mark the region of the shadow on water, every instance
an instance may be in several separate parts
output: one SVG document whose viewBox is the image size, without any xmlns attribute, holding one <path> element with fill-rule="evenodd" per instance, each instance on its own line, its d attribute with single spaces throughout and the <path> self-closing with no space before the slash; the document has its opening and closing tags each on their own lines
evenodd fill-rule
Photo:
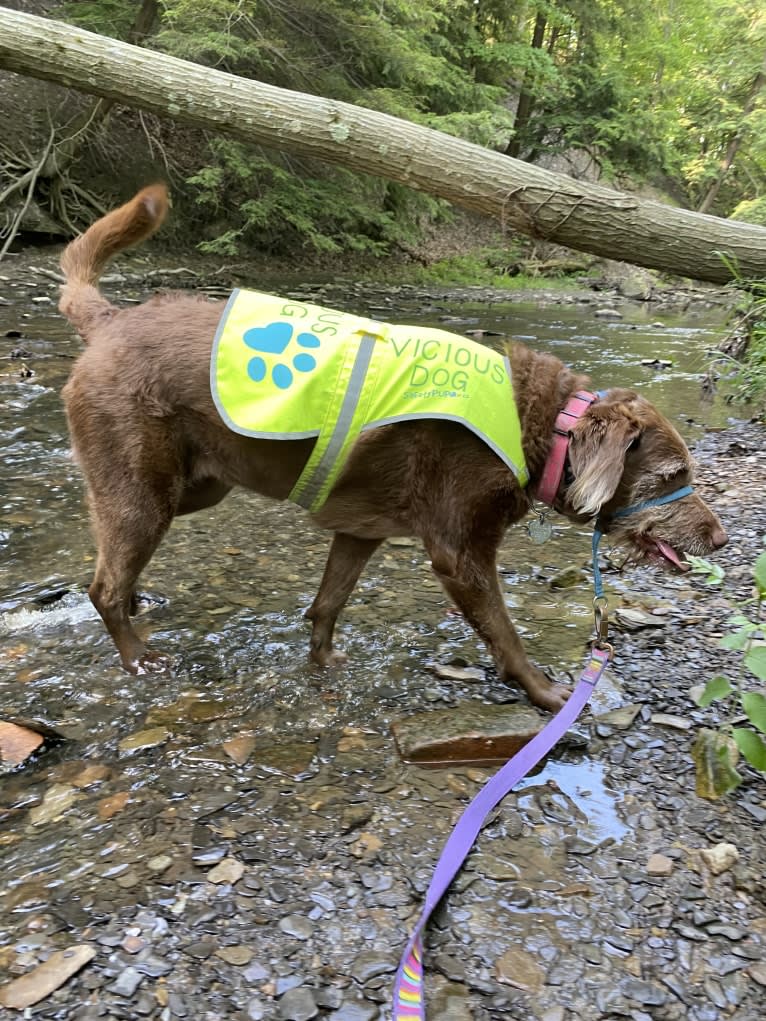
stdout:
<svg viewBox="0 0 766 1021">
<path fill-rule="evenodd" d="M 295 507 L 270 504 L 251 494 L 236 493 L 221 506 L 178 521 L 142 579 L 143 588 L 168 600 L 149 603 L 138 625 L 177 660 L 171 676 L 132 679 L 120 670 L 111 644 L 84 593 L 95 560 L 78 472 L 70 456 L 59 393 L 80 345 L 57 316 L 0 310 L 0 336 L 22 324 L 24 337 L 0 343 L 0 353 L 23 345 L 33 377 L 19 380 L 18 359 L 0 361 L 0 555 L 0 693 L 3 716 L 44 721 L 67 740 L 33 766 L 6 779 L 0 807 L 7 824 L 3 872 L 12 896 L 4 924 L 15 931 L 38 905 L 51 903 L 60 917 L 75 890 L 83 921 L 113 913 L 161 880 L 165 887 L 230 852 L 248 863 L 313 858 L 334 834 L 353 831 L 355 811 L 365 828 L 410 836 L 399 853 L 407 868 L 428 849 L 434 856 L 455 812 L 483 778 L 456 769 L 447 780 L 397 761 L 387 729 L 396 716 L 475 698 L 502 703 L 514 697 L 494 677 L 485 651 L 462 620 L 452 614 L 418 543 L 388 543 L 371 564 L 343 615 L 339 638 L 351 657 L 346 668 L 322 675 L 306 663 L 307 627 L 301 618 L 320 580 L 328 542 Z M 508 334 L 590 372 L 597 387 L 619 384 L 640 388 L 690 436 L 725 421 L 725 410 L 699 400 L 699 374 L 723 329 L 719 318 L 655 316 L 636 308 L 616 322 L 596 318 L 591 307 L 469 303 L 456 307 L 414 295 L 370 314 L 463 330 L 478 328 Z M 467 930 L 477 939 L 501 944 L 506 920 L 490 916 L 497 897 L 486 892 L 489 881 L 547 890 L 551 918 L 565 919 L 571 902 L 561 898 L 563 841 L 621 841 L 625 832 L 615 795 L 605 787 L 602 768 L 574 752 L 523 783 L 513 798 L 527 829 L 525 836 L 496 832 L 491 857 L 477 853 L 466 876 L 476 903 Z M 590 629 L 591 595 L 587 579 L 566 590 L 550 589 L 549 578 L 564 566 L 588 563 L 588 531 L 562 522 L 553 541 L 534 547 L 521 526 L 512 531 L 500 562 L 505 597 L 533 657 L 561 674 L 579 669 Z M 487 665 L 484 681 L 446 682 L 427 670 L 431 660 Z M 619 688 L 608 680 L 599 696 L 602 709 L 620 703 Z M 673 363 L 659 370 L 640 363 L 656 357 Z M 196 860 L 189 861 L 189 828 Z"/>
</svg>

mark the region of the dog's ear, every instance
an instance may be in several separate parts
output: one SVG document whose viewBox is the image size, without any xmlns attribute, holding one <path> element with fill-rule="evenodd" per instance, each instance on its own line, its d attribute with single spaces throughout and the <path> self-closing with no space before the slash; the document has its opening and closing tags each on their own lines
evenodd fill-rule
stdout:
<svg viewBox="0 0 766 1021">
<path fill-rule="evenodd" d="M 573 426 L 569 447 L 569 459 L 574 478 L 567 495 L 574 509 L 580 513 L 592 515 L 597 513 L 615 494 L 624 470 L 627 450 L 640 437 L 640 425 L 623 405 L 595 405 Z"/>
</svg>

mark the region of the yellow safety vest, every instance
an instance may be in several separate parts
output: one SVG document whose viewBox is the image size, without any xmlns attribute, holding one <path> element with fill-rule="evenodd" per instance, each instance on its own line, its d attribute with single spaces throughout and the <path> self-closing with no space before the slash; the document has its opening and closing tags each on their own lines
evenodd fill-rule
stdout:
<svg viewBox="0 0 766 1021">
<path fill-rule="evenodd" d="M 318 437 L 313 452 L 288 498 L 315 512 L 324 504 L 344 465 L 351 448 L 362 431 L 395 422 L 434 418 L 458 422 L 478 435 L 510 469 L 523 487 L 528 480 L 508 358 L 482 345 L 453 333 L 420 326 L 397 326 L 259 292 L 235 290 L 228 301 L 217 329 L 211 361 L 211 391 L 222 420 L 235 432 L 256 438 L 291 439 Z"/>
</svg>

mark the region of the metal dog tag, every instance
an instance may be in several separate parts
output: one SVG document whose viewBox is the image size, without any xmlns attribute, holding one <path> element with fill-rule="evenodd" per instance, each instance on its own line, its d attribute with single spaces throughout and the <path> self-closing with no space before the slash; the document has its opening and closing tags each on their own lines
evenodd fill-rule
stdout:
<svg viewBox="0 0 766 1021">
<path fill-rule="evenodd" d="M 539 517 L 527 523 L 527 531 L 532 542 L 538 545 L 545 543 L 551 536 L 553 531 L 553 527 L 544 514 L 540 514 Z"/>
</svg>

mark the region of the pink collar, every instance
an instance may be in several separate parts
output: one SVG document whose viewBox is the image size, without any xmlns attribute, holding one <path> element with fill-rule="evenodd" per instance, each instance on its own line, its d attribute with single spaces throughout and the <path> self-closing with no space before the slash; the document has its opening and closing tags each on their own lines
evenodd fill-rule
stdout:
<svg viewBox="0 0 766 1021">
<path fill-rule="evenodd" d="M 598 394 L 585 391 L 577 391 L 568 401 L 565 407 L 558 415 L 555 422 L 553 442 L 539 482 L 536 488 L 536 499 L 552 507 L 559 488 L 564 470 L 571 428 L 576 421 L 585 413 L 592 403 L 598 399 Z"/>
</svg>

